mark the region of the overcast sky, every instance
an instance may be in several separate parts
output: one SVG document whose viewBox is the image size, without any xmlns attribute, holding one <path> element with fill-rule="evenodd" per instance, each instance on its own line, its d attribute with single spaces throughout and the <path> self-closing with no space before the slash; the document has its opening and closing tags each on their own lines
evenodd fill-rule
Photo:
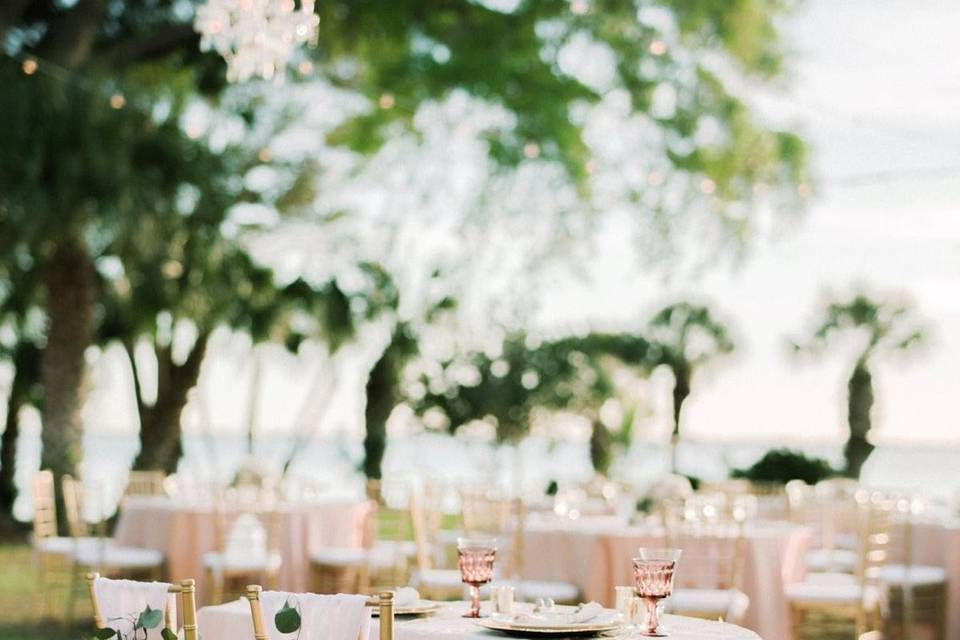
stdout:
<svg viewBox="0 0 960 640">
<path fill-rule="evenodd" d="M 726 314 L 736 326 L 740 353 L 726 366 L 699 380 L 686 417 L 686 434 L 708 438 L 840 440 L 845 431 L 844 399 L 851 361 L 849 349 L 821 362 L 796 362 L 789 357 L 785 340 L 809 327 L 827 291 L 845 295 L 858 287 L 880 294 L 908 295 L 930 327 L 930 344 L 913 359 L 895 358 L 880 360 L 875 372 L 877 402 L 875 439 L 882 441 L 960 441 L 960 162 L 960 3 L 928 0 L 810 0 L 789 22 L 785 36 L 794 53 L 787 79 L 791 86 L 789 95 L 767 103 L 793 115 L 813 147 L 817 194 L 800 226 L 784 230 L 779 239 L 761 241 L 741 269 L 711 268 L 708 276 L 666 288 L 659 282 L 637 281 L 628 258 L 628 245 L 611 233 L 598 282 L 554 298 L 544 314 L 553 318 L 574 317 L 579 313 L 612 317 L 641 312 L 657 301 L 688 294 L 704 298 Z"/>
</svg>

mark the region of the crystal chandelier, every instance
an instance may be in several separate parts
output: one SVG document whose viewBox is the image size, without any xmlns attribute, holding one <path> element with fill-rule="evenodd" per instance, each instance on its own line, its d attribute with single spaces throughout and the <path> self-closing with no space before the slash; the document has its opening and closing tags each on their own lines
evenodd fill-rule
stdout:
<svg viewBox="0 0 960 640">
<path fill-rule="evenodd" d="M 194 27 L 201 35 L 201 49 L 205 51 L 213 49 L 224 58 L 228 65 L 227 80 L 233 82 L 244 82 L 255 76 L 270 79 L 287 67 L 297 47 L 316 40 L 319 18 L 314 12 L 315 0 L 247 0 L 208 0 L 197 9 Z"/>
</svg>

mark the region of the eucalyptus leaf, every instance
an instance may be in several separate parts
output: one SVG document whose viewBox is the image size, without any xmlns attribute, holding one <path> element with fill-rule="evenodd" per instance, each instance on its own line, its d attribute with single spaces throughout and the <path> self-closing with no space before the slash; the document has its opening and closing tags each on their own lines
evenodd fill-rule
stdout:
<svg viewBox="0 0 960 640">
<path fill-rule="evenodd" d="M 284 605 L 275 615 L 274 620 L 277 630 L 281 633 L 291 633 L 300 629 L 301 621 L 301 617 L 298 611 L 294 608 L 290 606 L 290 602 L 288 600 Z"/>
<path fill-rule="evenodd" d="M 94 637 L 98 640 L 109 640 L 109 639 L 119 635 L 117 630 L 108 627 L 95 630 Z"/>
<path fill-rule="evenodd" d="M 163 620 L 163 610 L 152 610 L 148 604 L 147 607 L 141 612 L 135 625 L 135 628 L 150 629 L 155 628 L 160 625 Z"/>
<path fill-rule="evenodd" d="M 161 631 L 161 636 L 162 640 L 178 640 L 178 637 L 176 633 L 170 629 L 165 627 Z"/>
</svg>

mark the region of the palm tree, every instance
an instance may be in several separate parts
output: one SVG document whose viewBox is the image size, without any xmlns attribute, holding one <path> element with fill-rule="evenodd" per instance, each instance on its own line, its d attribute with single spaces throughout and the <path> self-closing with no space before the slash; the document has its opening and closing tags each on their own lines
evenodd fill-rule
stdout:
<svg viewBox="0 0 960 640">
<path fill-rule="evenodd" d="M 680 422 L 683 403 L 690 394 L 693 375 L 697 369 L 719 356 L 732 352 L 735 346 L 725 325 L 713 317 L 707 307 L 684 302 L 679 302 L 666 307 L 656 314 L 648 324 L 648 336 L 652 342 L 650 353 L 651 366 L 666 366 L 672 372 L 674 380 L 673 393 L 673 429 L 671 439 L 671 464 L 673 471 L 677 472 L 677 446 L 680 436 Z"/>
<path fill-rule="evenodd" d="M 849 435 L 844 450 L 846 464 L 844 475 L 853 478 L 859 477 L 862 467 L 874 449 L 867 437 L 872 425 L 871 414 L 874 398 L 871 369 L 874 357 L 879 353 L 902 352 L 918 343 L 924 337 L 908 305 L 886 301 L 875 301 L 860 293 L 847 302 L 834 302 L 827 305 L 823 322 L 815 329 L 809 342 L 803 345 L 794 343 L 794 350 L 820 352 L 839 334 L 855 334 L 862 342 L 848 382 L 848 415 Z"/>
</svg>

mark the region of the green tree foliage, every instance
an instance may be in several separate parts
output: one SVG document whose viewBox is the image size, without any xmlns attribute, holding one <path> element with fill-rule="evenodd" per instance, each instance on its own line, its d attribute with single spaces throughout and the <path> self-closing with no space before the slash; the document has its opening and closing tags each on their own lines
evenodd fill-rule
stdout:
<svg viewBox="0 0 960 640">
<path fill-rule="evenodd" d="M 585 143 L 582 111 L 615 91 L 628 97 L 628 113 L 656 132 L 653 159 L 662 165 L 672 200 L 638 201 L 645 213 L 688 207 L 693 198 L 716 213 L 739 239 L 748 227 L 755 184 L 794 200 L 796 184 L 805 180 L 804 146 L 792 132 L 775 131 L 760 125 L 730 87 L 743 80 L 764 80 L 781 67 L 775 22 L 788 3 L 784 0 L 739 0 L 720 4 L 700 0 L 661 0 L 653 5 L 632 0 L 519 0 L 510 10 L 495 10 L 488 3 L 464 1 L 320 2 L 320 45 L 309 51 L 317 78 L 369 98 L 368 108 L 335 128 L 328 141 L 372 153 L 398 129 L 416 130 L 412 116 L 423 101 L 442 99 L 459 90 L 506 111 L 512 124 L 486 132 L 491 157 L 507 169 L 531 158 L 560 165 L 583 198 L 589 198 L 592 149 Z M 41 70 L 67 80 L 61 83 L 19 73 L 19 65 L 3 64 L 2 111 L 6 124 L 0 133 L 0 211 L 6 225 L 0 235 L 0 261 L 25 249 L 43 275 L 38 302 L 48 317 L 42 371 L 45 463 L 59 473 L 74 471 L 80 430 L 85 351 L 96 340 L 103 293 L 97 283 L 103 249 L 151 218 L 160 234 L 177 215 L 184 199 L 199 188 L 201 201 L 237 196 L 236 174 L 201 141 L 185 138 L 174 116 L 179 103 L 197 94 L 216 99 L 223 89 L 223 61 L 198 51 L 198 37 L 192 26 L 194 2 L 79 0 L 71 3 L 11 0 L 0 11 L 0 38 L 5 50 L 19 56 L 39 56 Z M 609 60 L 613 79 L 599 83 L 567 67 L 561 58 L 579 41 Z M 210 235 L 194 242 L 177 235 L 156 237 L 168 250 L 190 252 L 190 242 L 209 250 L 223 270 L 243 269 L 243 259 L 217 253 L 216 224 L 187 231 Z M 125 253 L 125 276 L 132 285 L 142 279 L 135 269 L 157 261 Z M 204 271 L 178 260 L 192 282 L 166 282 L 162 289 L 191 284 Z M 223 281 L 238 286 L 262 277 L 252 271 Z M 121 90 L 128 108 L 112 109 L 107 97 Z M 194 363 L 174 363 L 188 367 L 170 378 L 193 377 Z M 670 109 L 657 107 L 660 94 L 673 96 Z M 128 325 L 151 336 L 155 330 L 133 320 Z M 240 110 L 255 118 L 255 100 Z M 204 343 L 199 337 L 194 350 L 201 360 Z M 142 248 L 133 242 L 122 247 L 134 253 Z M 197 206 L 215 212 L 217 204 Z"/>
<path fill-rule="evenodd" d="M 825 309 L 822 322 L 816 326 L 807 342 L 793 344 L 794 350 L 820 353 L 832 344 L 839 344 L 841 335 L 855 344 L 856 356 L 848 383 L 848 417 L 849 435 L 844 450 L 846 464 L 844 475 L 854 478 L 859 477 L 862 467 L 875 447 L 869 440 L 869 433 L 872 426 L 872 409 L 874 401 L 873 380 L 871 370 L 878 356 L 911 349 L 923 339 L 923 332 L 912 308 L 905 303 L 873 299 L 863 294 L 859 294 L 846 301 L 831 302 Z"/>
<path fill-rule="evenodd" d="M 656 314 L 648 324 L 648 335 L 653 343 L 648 362 L 653 366 L 665 366 L 671 371 L 674 381 L 672 394 L 673 400 L 672 465 L 675 473 L 677 469 L 676 449 L 680 436 L 683 403 L 691 393 L 693 376 L 698 369 L 717 357 L 732 352 L 735 346 L 725 325 L 713 316 L 707 307 L 684 302 L 668 305 Z"/>
<path fill-rule="evenodd" d="M 825 459 L 809 457 L 802 453 L 783 448 L 768 451 L 764 456 L 750 467 L 743 469 L 735 469 L 731 471 L 731 478 L 742 478 L 758 483 L 764 483 L 785 484 L 791 480 L 797 479 L 802 480 L 808 484 L 813 485 L 822 480 L 838 474 Z"/>
<path fill-rule="evenodd" d="M 606 472 L 610 459 L 610 446 L 614 440 L 599 419 L 598 411 L 601 404 L 614 393 L 615 386 L 611 376 L 614 363 L 636 365 L 643 372 L 648 343 L 643 337 L 624 334 L 592 334 L 549 341 L 534 340 L 521 333 L 506 335 L 499 353 L 494 355 L 483 352 L 471 353 L 447 360 L 432 374 L 422 374 L 417 385 L 419 391 L 412 393 L 409 401 L 416 414 L 423 416 L 430 412 L 439 412 L 444 418 L 451 433 L 474 421 L 487 421 L 494 424 L 497 443 L 517 443 L 528 433 L 533 413 L 538 409 L 571 411 L 585 416 L 603 427 L 603 435 L 594 435 L 591 440 L 591 458 L 598 472 Z"/>
</svg>

